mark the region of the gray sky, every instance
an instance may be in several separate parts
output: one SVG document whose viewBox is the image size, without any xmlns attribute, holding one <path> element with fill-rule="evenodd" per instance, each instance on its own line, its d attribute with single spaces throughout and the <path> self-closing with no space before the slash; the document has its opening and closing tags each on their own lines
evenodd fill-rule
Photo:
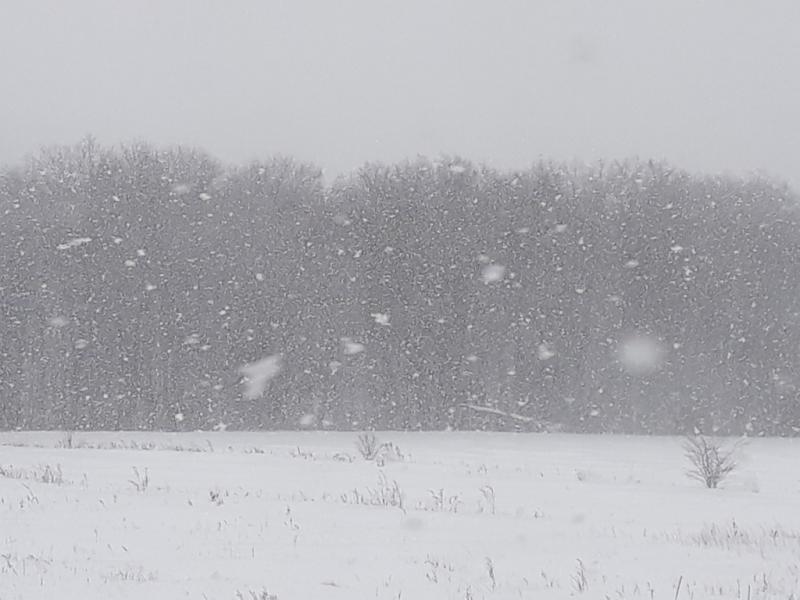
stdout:
<svg viewBox="0 0 800 600">
<path fill-rule="evenodd" d="M 662 158 L 692 170 L 746 172 L 760 169 L 800 185 L 800 3 L 796 0 L 482 0 L 295 0 L 282 2 L 266 0 L 2 0 L 0 7 L 0 163 L 12 163 L 45 144 L 76 142 L 89 132 L 107 145 L 139 138 L 160 145 L 180 143 L 199 146 L 230 163 L 281 153 L 316 162 L 331 176 L 368 161 L 453 153 L 501 167 L 524 167 L 541 158 L 590 160 L 631 156 Z"/>
</svg>

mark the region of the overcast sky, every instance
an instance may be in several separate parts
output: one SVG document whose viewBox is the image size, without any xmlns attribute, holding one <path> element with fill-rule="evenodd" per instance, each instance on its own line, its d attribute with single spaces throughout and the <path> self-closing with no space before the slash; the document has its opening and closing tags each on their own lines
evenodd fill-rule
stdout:
<svg viewBox="0 0 800 600">
<path fill-rule="evenodd" d="M 800 2 L 796 0 L 518 0 L 320 0 L 316 1 L 226 0 L 2 0 L 0 12 L 0 163 L 13 163 L 43 145 L 75 142 L 90 132 L 106 145 L 139 138 L 159 145 L 182 144 L 200 146 L 230 164 L 281 153 L 316 162 L 331 176 L 372 160 L 390 161 L 418 155 L 458 154 L 500 167 L 524 167 L 541 158 L 590 160 L 631 156 L 662 158 L 692 170 L 773 173 L 800 188 Z"/>
</svg>

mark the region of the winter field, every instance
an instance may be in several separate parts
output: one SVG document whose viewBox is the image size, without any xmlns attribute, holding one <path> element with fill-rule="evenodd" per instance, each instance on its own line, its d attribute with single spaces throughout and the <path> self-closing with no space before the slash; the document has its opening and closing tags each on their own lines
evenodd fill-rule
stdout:
<svg viewBox="0 0 800 600">
<path fill-rule="evenodd" d="M 679 438 L 467 433 L 381 433 L 378 439 L 395 445 L 383 460 L 365 460 L 356 448 L 357 433 L 105 433 L 0 433 L 0 599 L 149 599 L 441 599 L 584 598 L 635 599 L 787 599 L 800 597 L 800 440 L 753 439 L 740 446 L 738 467 L 719 489 L 711 490 L 686 476 L 688 464 Z"/>
</svg>

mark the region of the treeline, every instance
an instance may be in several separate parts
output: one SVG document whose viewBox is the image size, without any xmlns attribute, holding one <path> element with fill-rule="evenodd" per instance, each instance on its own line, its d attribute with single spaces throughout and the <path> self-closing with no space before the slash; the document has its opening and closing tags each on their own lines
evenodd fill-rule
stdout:
<svg viewBox="0 0 800 600">
<path fill-rule="evenodd" d="M 202 152 L 132 145 L 109 150 L 87 140 L 75 147 L 50 149 L 0 176 L 0 428 L 62 429 L 333 428 L 561 428 L 578 431 L 681 433 L 692 431 L 791 435 L 800 430 L 800 217 L 797 195 L 773 182 L 692 175 L 658 162 L 628 162 L 577 168 L 541 163 L 526 171 L 502 172 L 456 158 L 424 159 L 389 166 L 370 164 L 327 187 L 318 168 L 283 157 L 230 170 Z M 283 368 L 257 399 L 243 395 L 241 366 L 278 354 Z"/>
</svg>

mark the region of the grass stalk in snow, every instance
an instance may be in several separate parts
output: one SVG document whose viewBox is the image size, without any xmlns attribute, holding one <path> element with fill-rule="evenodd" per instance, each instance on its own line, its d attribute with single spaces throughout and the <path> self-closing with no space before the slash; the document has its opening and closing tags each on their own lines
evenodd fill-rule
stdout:
<svg viewBox="0 0 800 600">
<path fill-rule="evenodd" d="M 6 466 L 0 466 L 0 477 L 19 480 L 31 480 L 47 484 L 62 485 L 66 483 L 60 464 L 54 466 L 46 464 L 38 468 L 30 469 L 19 468 L 12 465 Z"/>
<path fill-rule="evenodd" d="M 133 467 L 134 479 L 129 480 L 129 482 L 137 492 L 142 493 L 146 492 L 150 483 L 149 472 L 146 466 L 141 472 L 137 467 Z"/>
</svg>

